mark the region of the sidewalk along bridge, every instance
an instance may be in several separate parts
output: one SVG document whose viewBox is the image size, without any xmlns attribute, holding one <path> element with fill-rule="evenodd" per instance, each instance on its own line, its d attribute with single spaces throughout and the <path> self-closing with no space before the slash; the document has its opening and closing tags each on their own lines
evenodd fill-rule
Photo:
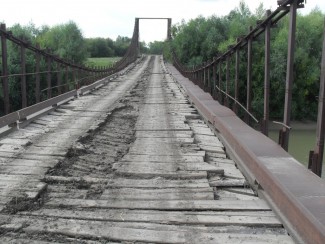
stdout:
<svg viewBox="0 0 325 244">
<path fill-rule="evenodd" d="M 290 124 L 291 94 L 297 8 L 304 7 L 301 0 L 278 1 L 279 7 L 273 12 L 267 11 L 265 19 L 261 21 L 225 53 L 194 69 L 184 68 L 173 51 L 173 64 L 165 64 L 160 57 L 140 57 L 139 52 L 139 21 L 146 18 L 136 18 L 132 40 L 126 55 L 112 67 L 101 67 L 91 68 L 73 64 L 12 35 L 2 23 L 0 30 L 1 42 L 3 116 L 0 120 L 2 134 L 0 150 L 0 215 L 0 241 L 11 243 L 62 243 L 71 242 L 100 243 L 104 241 L 121 242 L 196 243 L 250 243 L 254 242 L 283 243 L 325 243 L 325 184 L 321 177 L 324 135 L 325 41 L 323 45 L 323 51 L 316 146 L 310 157 L 310 171 L 306 169 L 287 153 Z M 283 128 L 280 133 L 279 145 L 267 138 L 269 115 L 270 32 L 272 26 L 289 13 L 288 61 Z M 253 40 L 265 33 L 265 85 L 264 114 L 261 133 L 249 126 L 251 120 L 257 120 L 251 113 L 251 57 Z M 247 48 L 247 103 L 244 107 L 238 102 L 239 64 L 239 53 Z M 7 41 L 17 46 L 21 54 L 21 74 L 9 74 L 7 62 Z M 21 109 L 12 112 L 8 83 L 13 79 L 21 79 Z M 236 56 L 235 73 L 235 94 L 230 93 L 230 58 Z M 35 72 L 26 72 L 26 53 L 35 55 Z M 235 114 L 242 108 L 248 114 L 246 124 Z M 28 100 L 29 88 L 27 84 L 32 79 L 34 99 Z M 171 19 L 166 17 L 168 30 L 167 38 L 171 42 Z M 222 65 L 226 65 L 226 81 L 222 80 Z"/>
</svg>

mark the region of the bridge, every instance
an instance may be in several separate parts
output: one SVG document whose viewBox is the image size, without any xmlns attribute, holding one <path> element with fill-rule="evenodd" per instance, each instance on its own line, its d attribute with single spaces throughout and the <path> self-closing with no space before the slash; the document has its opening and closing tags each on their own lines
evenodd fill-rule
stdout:
<svg viewBox="0 0 325 244">
<path fill-rule="evenodd" d="M 173 63 L 169 63 L 160 56 L 144 56 L 139 54 L 139 21 L 143 18 L 136 18 L 132 40 L 126 55 L 111 67 L 87 67 L 64 60 L 13 35 L 1 24 L 1 50 L 3 115 L 0 119 L 0 242 L 5 243 L 228 243 L 325 243 L 325 182 L 321 179 L 324 136 L 325 39 L 323 44 L 316 146 L 310 154 L 310 169 L 306 169 L 287 152 L 290 127 L 291 93 L 293 82 L 293 64 L 297 9 L 304 6 L 301 0 L 283 0 L 274 12 L 267 11 L 266 17 L 235 43 L 228 51 L 201 65 L 190 69 L 182 65 L 173 50 Z M 289 27 L 285 111 L 278 145 L 267 137 L 269 116 L 270 38 L 271 27 L 289 13 Z M 264 115 L 261 123 L 251 113 L 252 41 L 262 34 L 265 34 Z M 238 102 L 239 64 L 238 54 L 243 50 L 247 50 L 247 104 L 243 105 Z M 21 51 L 20 74 L 9 72 L 7 46 L 9 42 Z M 14 77 L 20 79 L 21 88 L 20 97 L 21 108 L 13 112 L 8 82 Z M 235 57 L 235 95 L 229 91 L 231 57 Z M 26 73 L 26 52 L 35 54 L 35 72 Z M 171 18 L 167 18 L 167 40 L 172 43 Z M 251 127 L 251 120 L 261 124 L 261 132 Z M 222 80 L 221 76 L 222 66 L 226 66 L 226 80 Z M 239 110 L 245 111 L 245 122 L 239 118 Z M 34 98 L 30 100 L 28 89 L 33 89 Z M 27 84 L 29 79 L 33 80 L 34 88 Z"/>
</svg>

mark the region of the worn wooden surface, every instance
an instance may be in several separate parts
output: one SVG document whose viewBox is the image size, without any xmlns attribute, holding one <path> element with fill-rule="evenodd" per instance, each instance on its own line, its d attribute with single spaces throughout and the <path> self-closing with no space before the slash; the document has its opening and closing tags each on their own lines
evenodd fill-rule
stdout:
<svg viewBox="0 0 325 244">
<path fill-rule="evenodd" d="M 156 57 L 124 76 L 139 80 L 140 73 L 145 73 L 140 80 L 146 86 L 129 91 L 129 95 L 120 99 L 128 102 L 128 106 L 121 106 L 121 111 L 126 110 L 132 105 L 127 113 L 116 116 L 107 116 L 109 103 L 114 100 L 108 96 L 100 102 L 103 106 L 91 105 L 94 101 L 94 94 L 87 95 L 84 99 L 61 108 L 57 111 L 40 118 L 22 131 L 18 131 L 1 140 L 4 146 L 0 153 L 0 200 L 0 206 L 6 206 L 6 202 L 19 194 L 29 192 L 24 188 L 33 189 L 30 194 L 41 194 L 33 197 L 39 201 L 32 208 L 22 209 L 10 215 L 7 210 L 0 213 L 0 225 L 4 233 L 0 238 L 0 242 L 15 243 L 101 243 L 105 242 L 152 243 L 293 243 L 281 223 L 264 200 L 259 198 L 250 187 L 234 162 L 228 158 L 223 145 L 188 102 L 178 85 L 168 73 L 160 57 Z M 122 130 L 116 132 L 116 126 L 127 122 L 130 118 L 134 119 Z M 68 150 L 68 145 L 65 141 L 75 141 L 78 136 L 80 141 Z M 120 97 L 126 89 L 115 84 L 117 93 Z M 76 118 L 77 114 L 88 121 L 78 124 Z M 104 86 L 98 94 L 105 94 L 108 90 Z M 95 124 L 93 120 L 97 116 L 102 117 Z M 59 160 L 64 161 L 66 165 L 57 165 Z M 78 171 L 79 175 L 65 169 Z M 109 124 L 116 118 L 117 124 Z M 135 94 L 142 94 L 139 98 Z"/>
</svg>

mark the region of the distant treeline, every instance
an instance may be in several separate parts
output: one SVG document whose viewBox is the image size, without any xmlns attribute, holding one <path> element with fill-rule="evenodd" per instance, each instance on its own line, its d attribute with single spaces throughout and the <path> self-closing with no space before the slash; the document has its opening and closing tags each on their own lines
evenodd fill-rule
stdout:
<svg viewBox="0 0 325 244">
<path fill-rule="evenodd" d="M 38 44 L 43 49 L 47 49 L 54 54 L 78 64 L 84 63 L 88 57 L 122 57 L 126 52 L 131 41 L 129 37 L 118 36 L 115 41 L 109 38 L 96 37 L 98 38 L 87 38 L 83 37 L 81 29 L 72 21 L 67 23 L 58 25 L 52 27 L 46 26 L 37 27 L 32 23 L 26 26 L 24 26 L 17 24 L 7 28 L 15 36 L 25 40 L 34 45 Z M 142 52 L 149 53 L 152 45 L 151 43 L 147 44 L 141 41 L 140 46 Z M 13 51 L 11 45 L 8 46 L 9 54 Z"/>
</svg>

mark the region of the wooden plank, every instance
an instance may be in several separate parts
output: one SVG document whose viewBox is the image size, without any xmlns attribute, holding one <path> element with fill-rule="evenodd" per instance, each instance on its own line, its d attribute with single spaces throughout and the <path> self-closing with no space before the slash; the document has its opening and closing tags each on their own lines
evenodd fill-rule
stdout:
<svg viewBox="0 0 325 244">
<path fill-rule="evenodd" d="M 223 147 L 223 145 L 220 141 L 216 136 L 207 135 L 203 135 L 197 134 L 194 136 L 195 142 L 196 143 L 206 144 L 208 145 L 210 144 L 220 146 L 218 147 Z"/>
<path fill-rule="evenodd" d="M 143 170 L 145 171 L 149 169 L 151 170 L 164 171 L 162 170 L 169 171 L 206 171 L 210 172 L 223 173 L 223 172 L 222 168 L 203 162 L 199 162 L 195 163 L 191 162 L 118 162 L 120 163 L 115 163 L 112 168 L 118 170 L 126 169 L 133 170 Z"/>
<path fill-rule="evenodd" d="M 12 244 L 18 244 L 16 243 L 23 244 L 31 244 L 29 243 L 38 244 L 53 244 L 53 241 L 44 241 L 33 239 L 28 238 L 20 239 L 22 238 L 10 237 L 2 236 L 0 237 L 0 241 L 1 243 Z M 55 242 L 55 244 L 63 244 L 63 242 Z M 89 242 L 84 242 L 85 244 Z"/>
<path fill-rule="evenodd" d="M 46 182 L 57 183 L 80 183 L 82 182 L 90 184 L 106 184 L 109 180 L 110 179 L 102 178 L 95 178 L 86 176 L 82 177 L 71 177 L 59 176 L 55 176 L 45 175 L 42 180 Z"/>
<path fill-rule="evenodd" d="M 225 201 L 234 200 L 256 200 L 259 198 L 253 194 L 248 194 L 250 193 L 245 194 L 238 192 L 240 191 L 236 191 L 230 192 L 232 191 L 227 191 L 228 188 L 217 188 L 217 190 L 215 193 L 215 199 L 220 200 L 227 200 Z M 242 188 L 238 188 L 236 189 L 240 189 Z M 243 188 L 241 189 L 246 189 L 244 188 Z"/>
<path fill-rule="evenodd" d="M 174 230 L 163 230 L 159 229 L 164 225 L 147 224 L 115 222 L 111 224 L 101 221 L 91 221 L 56 218 L 39 219 L 25 218 L 20 222 L 24 221 L 25 225 L 21 224 L 23 232 L 34 234 L 40 233 L 51 234 L 61 234 L 67 236 L 87 238 L 97 239 L 100 238 L 116 241 L 162 243 L 220 243 L 231 244 L 236 243 L 265 243 L 269 242 L 280 243 L 293 243 L 291 238 L 287 235 L 263 234 L 216 233 L 210 233 L 194 231 L 189 231 L 194 228 L 187 227 L 183 230 L 174 225 L 167 227 Z M 16 220 L 14 217 L 11 223 Z"/>
<path fill-rule="evenodd" d="M 5 162 L 0 162 L 0 165 L 13 166 L 34 167 L 53 167 L 59 162 L 56 160 L 49 160 L 45 161 L 37 160 L 19 159 L 12 159 L 12 161 L 8 161 L 4 163 Z"/>
<path fill-rule="evenodd" d="M 5 174 L 24 175 L 42 175 L 42 176 L 48 171 L 49 167 L 41 167 L 35 166 L 37 167 L 29 166 L 12 165 L 8 165 L 6 166 L 0 166 L 0 170 L 1 174 Z"/>
<path fill-rule="evenodd" d="M 164 137 L 156 138 L 154 137 L 149 139 L 152 144 L 193 144 L 194 142 L 194 138 L 186 137 Z M 146 144 L 150 143 L 148 142 L 149 137 L 143 138 L 142 136 L 141 138 L 137 138 L 135 143 Z"/>
<path fill-rule="evenodd" d="M 4 138 L 0 140 L 0 144 L 6 144 L 15 145 L 26 146 L 32 144 L 31 140 L 27 139 L 18 139 L 12 138 L 6 137 L 8 138 Z"/>
<path fill-rule="evenodd" d="M 244 187 L 248 186 L 248 184 L 245 179 L 233 179 L 229 178 L 223 179 L 215 179 L 211 178 L 213 179 L 209 179 L 209 185 L 212 187 Z M 217 176 L 216 178 L 218 178 Z"/>
<path fill-rule="evenodd" d="M 143 169 L 141 168 L 134 167 L 132 168 L 118 168 L 115 172 L 116 175 L 119 176 L 129 177 L 144 178 L 162 177 L 168 179 L 206 179 L 207 177 L 207 172 L 205 171 L 168 171 L 163 169 L 161 170 L 156 170 L 152 168 Z"/>
<path fill-rule="evenodd" d="M 244 210 L 246 211 L 251 210 L 251 211 L 255 210 L 266 211 L 270 209 L 266 203 L 262 200 L 254 200 L 238 201 L 240 200 L 232 201 L 225 201 L 203 200 L 175 200 L 153 201 L 131 201 L 123 200 L 125 201 L 115 200 L 101 200 L 79 199 L 51 199 L 45 203 L 45 206 L 50 207 L 61 207 L 69 208 L 73 207 L 80 208 L 89 208 L 120 209 L 131 209 L 154 210 L 178 210 L 185 211 L 202 210 L 227 211 Z"/>
<path fill-rule="evenodd" d="M 136 138 L 191 138 L 193 133 L 192 131 L 153 131 L 136 131 L 136 135 L 135 133 Z"/>
<path fill-rule="evenodd" d="M 106 189 L 101 196 L 100 199 L 104 200 L 105 199 L 136 200 L 155 200 L 159 201 L 164 200 L 206 200 L 213 200 L 214 196 L 212 188 L 200 188 L 196 189 L 188 188 L 183 188 L 177 189 L 179 188 L 155 189 L 154 190 L 150 189 L 124 188 L 122 189 Z"/>
<path fill-rule="evenodd" d="M 144 155 L 163 156 L 200 156 L 204 157 L 205 156 L 205 152 L 203 151 L 193 150 L 185 148 L 180 148 L 180 150 L 160 150 L 159 147 L 155 146 L 151 147 L 138 146 L 140 147 L 134 147 L 130 148 L 129 153 L 129 154 L 138 155 Z"/>
<path fill-rule="evenodd" d="M 206 156 L 207 160 L 208 160 L 212 159 L 210 160 L 221 158 L 226 159 L 227 157 L 226 153 L 225 152 L 219 153 L 210 152 L 206 152 Z"/>
<path fill-rule="evenodd" d="M 212 132 L 210 128 L 195 127 L 191 127 L 192 130 L 195 135 L 201 135 L 214 136 L 214 133 Z"/>
<path fill-rule="evenodd" d="M 112 180 L 107 183 L 107 187 L 115 187 L 124 188 L 122 187 L 131 188 L 153 188 L 151 189 L 162 188 L 204 188 L 209 187 L 209 184 L 207 179 L 188 180 L 170 180 L 157 177 L 159 178 L 149 179 L 133 179 L 119 178 Z"/>
<path fill-rule="evenodd" d="M 198 145 L 200 148 L 200 149 L 208 152 L 221 153 L 225 153 L 224 149 L 223 147 L 208 145 L 203 144 L 199 143 Z"/>
<path fill-rule="evenodd" d="M 95 211 L 86 211 L 63 209 L 43 209 L 30 212 L 23 212 L 22 215 L 27 215 L 47 217 L 68 218 L 88 220 L 109 221 L 113 222 L 115 221 L 138 222 L 162 224 L 183 225 L 194 225 L 217 226 L 234 225 L 258 227 L 282 227 L 282 224 L 273 212 L 269 211 L 259 211 L 253 212 L 249 211 L 241 212 L 230 212 L 226 211 L 220 212 L 189 212 L 167 211 L 135 210 L 121 209 L 114 209 L 104 210 L 98 209 Z"/>
</svg>

